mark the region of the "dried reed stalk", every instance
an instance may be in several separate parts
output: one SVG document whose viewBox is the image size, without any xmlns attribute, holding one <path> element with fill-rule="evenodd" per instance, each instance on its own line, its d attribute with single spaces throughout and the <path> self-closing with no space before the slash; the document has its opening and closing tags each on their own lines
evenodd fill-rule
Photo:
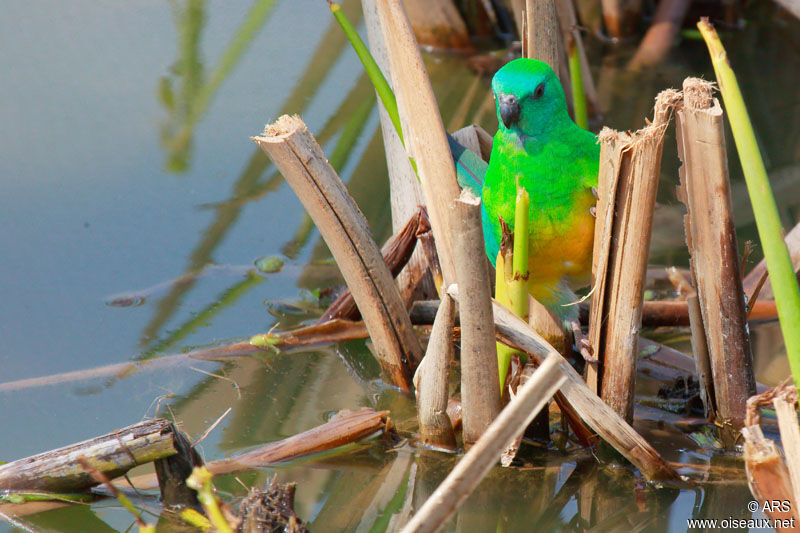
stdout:
<svg viewBox="0 0 800 533">
<path fill-rule="evenodd" d="M 642 313 L 644 284 L 652 225 L 652 217 L 658 183 L 664 134 L 673 108 L 680 98 L 680 92 L 666 89 L 657 96 L 652 124 L 631 134 L 618 132 L 606 128 L 600 133 L 601 147 L 595 249 L 593 264 L 593 287 L 589 337 L 596 356 L 601 362 L 599 380 L 593 364 L 587 368 L 587 382 L 594 388 L 599 381 L 602 398 L 623 418 L 632 421 L 637 345 Z"/>
<path fill-rule="evenodd" d="M 461 320 L 461 388 L 463 411 L 463 438 L 465 445 L 470 446 L 478 440 L 500 411 L 500 396 L 497 355 L 494 336 L 490 286 L 482 229 L 480 200 L 465 189 L 452 205 L 450 225 L 454 247 L 456 274 L 461 294 L 470 295 L 458 301 Z"/>
<path fill-rule="evenodd" d="M 526 47 L 526 57 L 540 60 L 550 65 L 554 72 L 561 78 L 561 68 L 563 49 L 563 42 L 554 0 L 526 0 L 525 14 L 526 24 L 526 35 L 522 38 L 527 41 Z M 562 85 L 567 85 L 566 80 L 562 79 Z"/>
<path fill-rule="evenodd" d="M 272 160 L 289 183 L 315 223 L 331 251 L 356 301 L 377 351 L 379 361 L 394 384 L 406 390 L 410 390 L 411 378 L 409 360 L 421 360 L 422 350 L 411 324 L 397 288 L 376 244 L 371 237 L 367 222 L 301 119 L 285 115 L 266 128 L 264 134 L 253 139 Z"/>
<path fill-rule="evenodd" d="M 555 358 L 567 379 L 559 390 L 581 418 L 599 435 L 640 470 L 647 480 L 667 480 L 680 481 L 680 477 L 664 459 L 621 417 L 588 388 L 583 379 L 562 356 L 527 324 L 505 307 L 493 300 L 493 313 L 496 332 L 503 342 L 512 347 L 523 351 L 534 357 L 540 364 L 551 357 Z M 460 303 L 461 287 L 451 286 L 448 290 L 449 294 Z"/>
<path fill-rule="evenodd" d="M 448 476 L 400 532 L 404 533 L 436 532 L 458 508 L 496 463 L 500 455 L 515 435 L 526 427 L 565 381 L 566 379 L 556 358 L 547 358 L 540 366 L 529 380 L 521 387 L 517 396 L 513 399 L 488 428 L 484 434 L 454 468 Z"/>
<path fill-rule="evenodd" d="M 444 294 L 436 316 L 424 359 L 419 368 L 421 373 L 418 388 L 418 406 L 421 440 L 428 445 L 451 449 L 455 449 L 456 443 L 454 431 L 447 413 L 449 390 L 449 367 L 453 357 L 452 331 L 455 319 L 455 308 L 452 298 Z"/>
<path fill-rule="evenodd" d="M 747 398 L 755 392 L 755 382 L 749 341 L 746 329 L 745 306 L 737 242 L 732 214 L 722 107 L 712 96 L 712 83 L 695 78 L 687 78 L 684 82 L 684 104 L 677 110 L 677 131 L 678 153 L 682 161 L 680 196 L 687 208 L 687 214 L 684 218 L 692 271 L 699 298 L 714 384 L 715 402 L 718 417 L 738 428 L 744 425 Z"/>
<path fill-rule="evenodd" d="M 455 278 L 449 211 L 451 203 L 460 193 L 441 116 L 409 22 L 400 0 L 377 0 L 378 12 L 392 72 L 404 73 L 393 80 L 408 153 L 415 161 L 430 216 L 433 234 L 445 284 L 452 283 Z"/>
<path fill-rule="evenodd" d="M 390 187 L 390 198 L 393 233 L 399 233 L 408 219 L 412 218 L 418 207 L 425 205 L 420 183 L 406 151 L 393 123 L 380 98 L 377 98 Z M 393 79 L 376 5 L 375 0 L 361 0 L 370 51 L 390 86 L 394 86 Z M 402 293 L 411 293 L 416 286 L 415 279 L 422 279 L 428 267 L 424 252 L 419 248 L 414 251 L 408 265 L 397 276 L 397 283 Z M 433 292 L 426 287 L 424 292 L 430 292 L 429 297 Z"/>
</svg>

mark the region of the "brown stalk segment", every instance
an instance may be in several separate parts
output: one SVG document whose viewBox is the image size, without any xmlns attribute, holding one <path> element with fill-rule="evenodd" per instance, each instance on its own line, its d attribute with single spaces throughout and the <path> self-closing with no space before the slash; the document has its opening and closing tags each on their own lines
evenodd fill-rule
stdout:
<svg viewBox="0 0 800 533">
<path fill-rule="evenodd" d="M 629 135 L 605 128 L 600 134 L 601 150 L 598 221 L 602 221 L 595 233 L 595 245 L 599 244 L 600 256 L 592 261 L 597 263 L 590 329 L 590 341 L 602 366 L 600 372 L 601 397 L 621 416 L 630 422 L 632 418 L 638 335 L 641 325 L 644 284 L 652 225 L 652 217 L 659 176 L 664 135 L 672 109 L 679 100 L 681 94 L 673 90 L 665 90 L 656 97 L 653 124 Z M 586 381 L 592 380 L 593 376 L 589 374 Z"/>
<path fill-rule="evenodd" d="M 356 411 L 342 411 L 327 423 L 282 440 L 271 443 L 230 458 L 211 462 L 206 465 L 211 473 L 218 475 L 255 468 L 286 461 L 299 457 L 328 450 L 357 441 L 385 428 L 389 411 L 376 411 L 366 408 Z"/>
<path fill-rule="evenodd" d="M 393 81 L 405 139 L 407 152 L 415 161 L 428 209 L 435 243 L 445 284 L 451 284 L 455 278 L 449 211 L 451 203 L 459 194 L 459 188 L 444 128 L 438 106 L 414 36 L 400 0 L 377 0 L 378 12 L 392 72 L 400 72 L 404 74 Z"/>
<path fill-rule="evenodd" d="M 110 478 L 121 476 L 134 467 L 177 454 L 175 436 L 177 432 L 171 422 L 163 419 L 151 419 L 117 430 L 112 433 L 26 458 L 0 465 L 0 487 L 5 490 L 22 490 L 67 493 L 84 491 L 99 484 L 92 475 L 80 466 L 78 457 L 86 457 L 95 468 Z"/>
<path fill-rule="evenodd" d="M 458 301 L 461 320 L 461 389 L 463 409 L 463 438 L 466 446 L 476 442 L 500 411 L 500 395 L 497 360 L 488 269 L 485 252 L 481 219 L 480 200 L 465 189 L 458 200 L 453 201 L 451 215 L 451 224 L 455 258 L 456 273 L 459 290 L 465 297 Z"/>
<path fill-rule="evenodd" d="M 316 141 L 300 118 L 285 115 L 266 128 L 264 134 L 253 139 L 272 160 L 289 183 L 315 223 L 333 255 L 356 301 L 377 351 L 379 361 L 393 383 L 404 390 L 410 390 L 411 374 L 409 361 L 421 361 L 422 349 L 414 333 L 403 302 L 380 252 L 371 237 L 366 220 L 349 194 L 341 180 L 328 162 Z"/>
<path fill-rule="evenodd" d="M 744 424 L 747 398 L 756 392 L 750 344 L 746 330 L 745 305 L 737 242 L 732 215 L 722 108 L 717 100 L 712 98 L 712 83 L 695 78 L 687 78 L 684 82 L 684 104 L 677 112 L 677 132 L 678 152 L 683 164 L 680 170 L 682 197 L 688 212 L 685 218 L 687 242 L 691 257 L 690 261 L 700 304 L 714 384 L 715 402 L 718 417 L 740 429 Z"/>
<path fill-rule="evenodd" d="M 449 366 L 454 357 L 453 350 L 452 331 L 455 319 L 455 306 L 452 299 L 444 293 L 433 327 L 423 363 L 419 368 L 421 372 L 420 383 L 418 387 L 418 405 L 421 439 L 425 444 L 444 448 L 455 449 L 456 445 L 455 435 L 447 410 L 449 391 Z"/>
</svg>

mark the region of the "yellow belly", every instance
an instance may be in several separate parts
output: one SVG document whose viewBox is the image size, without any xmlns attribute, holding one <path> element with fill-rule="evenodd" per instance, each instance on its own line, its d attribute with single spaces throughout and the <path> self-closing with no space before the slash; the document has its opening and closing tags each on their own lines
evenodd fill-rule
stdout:
<svg viewBox="0 0 800 533">
<path fill-rule="evenodd" d="M 530 291 L 535 298 L 546 304 L 553 289 L 564 278 L 572 288 L 588 285 L 590 281 L 595 218 L 589 213 L 589 209 L 594 203 L 594 198 L 589 195 L 581 194 L 574 208 L 573 215 L 565 221 L 558 224 L 553 224 L 546 220 L 538 221 L 537 227 L 531 227 L 530 245 L 529 249 Z"/>
</svg>

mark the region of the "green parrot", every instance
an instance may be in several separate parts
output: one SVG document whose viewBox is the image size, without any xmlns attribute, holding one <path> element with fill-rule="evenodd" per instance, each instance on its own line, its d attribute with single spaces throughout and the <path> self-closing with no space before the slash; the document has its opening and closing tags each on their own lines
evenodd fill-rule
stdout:
<svg viewBox="0 0 800 533">
<path fill-rule="evenodd" d="M 599 146 L 595 135 L 577 126 L 568 115 L 564 92 L 558 78 L 546 63 L 532 59 L 521 58 L 509 62 L 496 73 L 492 81 L 499 126 L 495 136 L 488 168 L 478 163 L 474 154 L 451 145 L 461 185 L 467 186 L 482 197 L 483 228 L 487 255 L 494 265 L 496 261 L 501 237 L 501 219 L 513 229 L 517 181 L 530 195 L 529 293 L 567 323 L 577 320 L 577 306 L 564 306 L 577 300 L 572 289 L 588 285 L 590 281 L 599 159 Z"/>
<path fill-rule="evenodd" d="M 517 181 L 530 195 L 529 291 L 537 300 L 563 319 L 575 319 L 577 307 L 564 305 L 575 301 L 574 288 L 588 285 L 590 281 L 594 232 L 594 210 L 599 164 L 599 147 L 595 135 L 577 126 L 568 115 L 564 92 L 557 76 L 545 62 L 521 57 L 508 63 L 497 72 L 492 81 L 499 124 L 482 190 L 484 234 L 488 258 L 494 263 L 498 253 L 501 234 L 500 219 L 513 226 Z"/>
</svg>

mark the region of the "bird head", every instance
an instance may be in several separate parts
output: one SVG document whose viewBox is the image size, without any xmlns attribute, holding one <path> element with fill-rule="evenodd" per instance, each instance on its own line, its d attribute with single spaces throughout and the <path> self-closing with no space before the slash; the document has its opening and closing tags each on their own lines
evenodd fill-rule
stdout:
<svg viewBox="0 0 800 533">
<path fill-rule="evenodd" d="M 499 127 L 531 138 L 547 132 L 565 118 L 568 118 L 565 97 L 560 82 L 551 68 L 545 63 L 536 59 L 518 58 L 504 65 L 493 77 L 492 86 L 496 105 Z"/>
</svg>

